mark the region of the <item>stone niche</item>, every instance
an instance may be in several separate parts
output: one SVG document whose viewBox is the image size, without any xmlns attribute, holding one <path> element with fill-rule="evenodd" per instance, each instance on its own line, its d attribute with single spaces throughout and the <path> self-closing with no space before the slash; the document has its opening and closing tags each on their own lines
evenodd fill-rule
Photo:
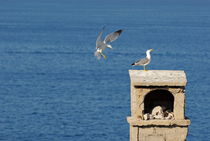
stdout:
<svg viewBox="0 0 210 141">
<path fill-rule="evenodd" d="M 190 121 L 185 115 L 185 87 L 187 82 L 186 77 L 184 71 L 152 70 L 147 71 L 139 70 L 131 70 L 129 71 L 131 82 L 131 116 L 126 118 L 130 126 L 130 141 L 185 141 L 188 133 L 188 126 L 190 125 Z M 162 118 L 154 118 L 154 114 L 153 116 L 152 113 L 156 107 L 161 107 L 162 113 Z M 171 118 L 164 117 L 165 112 L 172 114 Z M 144 116 L 148 116 L 147 118 Z"/>
</svg>

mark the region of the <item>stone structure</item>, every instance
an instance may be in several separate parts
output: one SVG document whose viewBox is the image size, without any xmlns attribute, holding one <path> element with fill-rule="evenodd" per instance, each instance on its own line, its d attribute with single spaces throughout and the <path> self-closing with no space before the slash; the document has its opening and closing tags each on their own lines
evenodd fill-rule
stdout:
<svg viewBox="0 0 210 141">
<path fill-rule="evenodd" d="M 184 71 L 176 71 L 154 70 L 145 71 L 141 70 L 131 70 L 129 71 L 131 82 L 131 117 L 127 117 L 127 120 L 130 125 L 130 141 L 185 141 L 188 131 L 188 127 L 190 124 L 190 120 L 185 117 L 185 87 L 187 82 L 186 77 Z M 157 106 L 162 107 L 166 110 L 173 112 L 173 119 L 152 119 L 146 120 L 143 118 L 145 113 L 151 114 L 152 110 Z"/>
</svg>

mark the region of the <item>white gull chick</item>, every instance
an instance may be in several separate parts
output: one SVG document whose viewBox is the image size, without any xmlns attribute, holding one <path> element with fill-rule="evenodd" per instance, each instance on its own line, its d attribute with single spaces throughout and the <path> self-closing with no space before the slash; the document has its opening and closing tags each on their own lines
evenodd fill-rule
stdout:
<svg viewBox="0 0 210 141">
<path fill-rule="evenodd" d="M 130 65 L 135 66 L 143 66 L 145 71 L 146 71 L 146 66 L 150 63 L 151 59 L 150 51 L 151 53 L 153 50 L 154 49 L 150 49 L 146 51 L 146 57 L 135 62 Z"/>
<path fill-rule="evenodd" d="M 108 48 L 112 49 L 112 46 L 109 44 L 107 43 L 110 43 L 114 41 L 119 37 L 123 30 L 118 30 L 114 32 L 107 35 L 104 40 L 101 39 L 102 33 L 103 35 L 104 28 L 104 26 L 101 32 L 100 32 L 97 38 L 96 43 L 96 50 L 94 54 L 95 54 L 95 56 L 99 59 L 101 59 L 101 56 L 103 56 L 105 60 L 107 57 L 107 56 L 103 54 L 103 49 L 104 51 L 107 47 Z"/>
</svg>

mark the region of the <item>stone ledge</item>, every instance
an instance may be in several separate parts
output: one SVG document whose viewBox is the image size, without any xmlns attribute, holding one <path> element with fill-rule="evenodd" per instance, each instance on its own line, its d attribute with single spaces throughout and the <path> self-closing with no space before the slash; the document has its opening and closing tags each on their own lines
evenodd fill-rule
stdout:
<svg viewBox="0 0 210 141">
<path fill-rule="evenodd" d="M 179 120 L 143 120 L 139 118 L 131 117 L 127 117 L 127 120 L 130 125 L 137 126 L 188 126 L 190 125 L 190 121 L 189 119 Z"/>
<path fill-rule="evenodd" d="M 129 70 L 129 72 L 131 80 L 132 85 L 137 86 L 186 86 L 187 81 L 186 78 L 185 72 L 180 70 L 175 71 L 171 70 L 150 70 L 146 71 L 142 70 Z"/>
</svg>

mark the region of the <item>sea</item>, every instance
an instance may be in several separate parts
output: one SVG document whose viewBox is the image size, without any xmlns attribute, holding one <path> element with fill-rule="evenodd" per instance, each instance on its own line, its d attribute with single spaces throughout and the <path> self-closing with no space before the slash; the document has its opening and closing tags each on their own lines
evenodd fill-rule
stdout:
<svg viewBox="0 0 210 141">
<path fill-rule="evenodd" d="M 210 141 L 210 35 L 210 2 L 206 0 L 179 0 L 175 1 L 161 0 L 78 0 L 0 0 L 0 141 L 129 141 L 129 125 L 126 119 L 130 114 L 130 85 L 129 70 L 142 70 L 140 66 L 130 66 L 135 61 L 144 57 L 146 49 L 154 49 L 151 62 L 148 66 L 148 70 L 184 70 L 187 76 L 185 115 L 191 120 L 187 141 Z M 111 44 L 113 48 L 104 51 L 108 58 L 98 60 L 94 55 L 96 38 L 103 27 L 105 27 L 103 38 L 108 34 L 120 29 L 124 30 L 119 38 Z"/>
</svg>

